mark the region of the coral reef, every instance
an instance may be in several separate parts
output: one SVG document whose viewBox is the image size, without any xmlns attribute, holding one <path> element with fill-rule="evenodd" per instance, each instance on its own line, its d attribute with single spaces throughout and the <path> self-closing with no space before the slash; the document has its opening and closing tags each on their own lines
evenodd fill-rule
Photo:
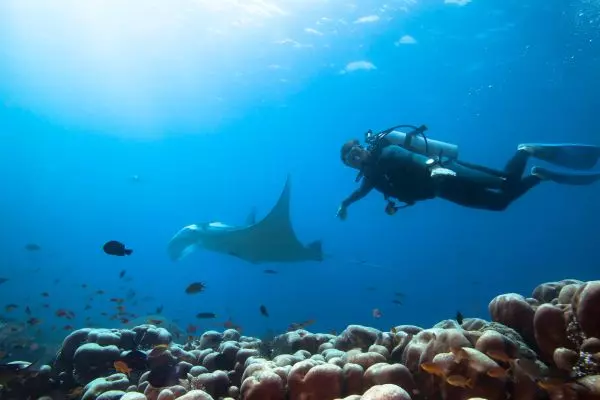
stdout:
<svg viewBox="0 0 600 400">
<path fill-rule="evenodd" d="M 338 335 L 314 333 L 301 329 L 281 334 L 268 343 L 230 329 L 223 332 L 209 331 L 184 344 L 174 343 L 168 330 L 150 325 L 141 325 L 130 330 L 80 329 L 66 337 L 52 369 L 46 366 L 44 376 L 72 397 L 87 400 L 188 400 L 192 399 L 263 400 L 437 400 L 485 399 L 489 400 L 580 399 L 600 399 L 600 281 L 584 282 L 571 280 L 541 284 L 534 290 L 531 299 L 512 293 L 498 296 L 489 303 L 491 321 L 469 317 L 460 324 L 454 320 L 445 320 L 428 329 L 410 325 L 399 325 L 386 332 L 359 325 L 351 325 Z M 133 352 L 144 353 L 144 368 L 137 368 L 118 363 Z M 173 375 L 157 381 L 158 370 L 173 371 Z M 13 399 L 10 389 L 2 398 Z"/>
</svg>

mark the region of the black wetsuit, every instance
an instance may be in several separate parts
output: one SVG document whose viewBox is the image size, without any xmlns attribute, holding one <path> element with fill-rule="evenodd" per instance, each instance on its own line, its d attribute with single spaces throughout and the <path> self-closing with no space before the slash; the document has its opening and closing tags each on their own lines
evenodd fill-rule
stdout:
<svg viewBox="0 0 600 400">
<path fill-rule="evenodd" d="M 503 211 L 514 201 L 540 182 L 539 178 L 533 175 L 522 177 L 529 155 L 526 151 L 518 151 L 502 172 L 485 167 L 458 161 L 445 162 L 442 167 L 454 171 L 457 176 L 439 175 L 431 177 L 431 167 L 426 164 L 429 157 L 423 156 L 396 145 L 387 145 L 381 149 L 373 151 L 361 170 L 363 176 L 360 188 L 353 193 L 341 204 L 346 207 L 365 196 L 373 189 L 380 191 L 387 198 L 394 198 L 410 206 L 419 201 L 439 197 L 467 207 L 497 211 Z"/>
</svg>

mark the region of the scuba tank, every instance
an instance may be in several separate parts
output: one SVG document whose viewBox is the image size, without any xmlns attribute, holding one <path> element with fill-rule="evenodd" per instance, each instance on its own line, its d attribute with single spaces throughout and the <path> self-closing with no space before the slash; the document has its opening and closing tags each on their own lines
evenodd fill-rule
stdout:
<svg viewBox="0 0 600 400">
<path fill-rule="evenodd" d="M 459 151 L 457 145 L 427 138 L 424 132 L 428 129 L 425 125 L 418 127 L 411 125 L 398 125 L 375 134 L 370 129 L 365 135 L 365 141 L 369 146 L 369 150 L 373 150 L 377 147 L 381 145 L 383 138 L 391 144 L 400 146 L 410 151 L 440 160 L 443 158 L 447 159 L 457 159 Z M 413 130 L 407 133 L 400 131 L 401 128 L 410 128 Z"/>
</svg>

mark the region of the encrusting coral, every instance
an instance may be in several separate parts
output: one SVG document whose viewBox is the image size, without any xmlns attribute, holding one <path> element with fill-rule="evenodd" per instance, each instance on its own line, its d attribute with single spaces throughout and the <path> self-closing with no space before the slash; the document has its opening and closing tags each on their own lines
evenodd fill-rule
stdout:
<svg viewBox="0 0 600 400">
<path fill-rule="evenodd" d="M 119 399 L 124 400 L 218 399 L 237 400 L 437 400 L 485 399 L 489 400 L 600 399 L 600 281 L 587 282 L 566 280 L 539 285 L 529 299 L 514 293 L 497 296 L 488 304 L 492 321 L 469 317 L 460 324 L 454 320 L 445 320 L 428 329 L 410 325 L 399 325 L 386 332 L 359 325 L 351 325 L 338 335 L 313 333 L 300 329 L 280 335 L 268 343 L 230 329 L 223 332 L 207 331 L 199 338 L 182 345 L 174 343 L 168 330 L 150 325 L 141 325 L 130 330 L 84 329 L 73 332 L 66 338 L 48 379 L 54 380 L 66 390 L 82 387 L 72 398 L 91 400 Z M 114 363 L 135 349 L 147 355 L 147 369 L 124 368 L 124 373 L 115 370 Z M 163 386 L 155 387 L 150 384 L 152 371 L 165 365 L 176 366 L 176 376 Z M 9 387 L 4 398 L 12 399 Z"/>
</svg>

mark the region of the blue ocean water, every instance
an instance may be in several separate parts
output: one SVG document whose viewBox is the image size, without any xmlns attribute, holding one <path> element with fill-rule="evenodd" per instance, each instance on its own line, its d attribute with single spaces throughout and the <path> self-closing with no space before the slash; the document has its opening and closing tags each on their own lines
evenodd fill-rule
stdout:
<svg viewBox="0 0 600 400">
<path fill-rule="evenodd" d="M 0 149 L 2 235 L 0 257 L 0 306 L 16 303 L 17 309 L 0 313 L 4 319 L 24 322 L 33 316 L 42 322 L 28 330 L 31 340 L 52 346 L 72 330 L 85 326 L 120 327 L 111 298 L 124 298 L 127 311 L 144 318 L 163 305 L 162 315 L 185 329 L 189 325 L 220 330 L 229 319 L 250 335 L 285 331 L 291 323 L 315 319 L 310 331 L 340 331 L 350 324 L 363 324 L 386 330 L 401 323 L 428 326 L 456 314 L 488 318 L 487 303 L 496 295 L 512 291 L 528 296 L 538 283 L 566 278 L 597 279 L 597 233 L 600 186 L 576 187 L 542 184 L 502 213 L 472 210 L 434 199 L 387 216 L 381 194 L 373 194 L 350 208 L 347 222 L 334 218 L 338 205 L 355 187 L 355 173 L 341 164 L 338 150 L 345 141 L 401 123 L 429 126 L 429 137 L 458 144 L 463 159 L 501 169 L 519 143 L 540 141 L 600 144 L 600 94 L 600 3 L 592 1 L 416 1 L 208 1 L 80 2 L 59 0 L 43 5 L 31 0 L 4 0 L 0 5 Z M 292 181 L 292 223 L 301 241 L 323 240 L 325 261 L 257 266 L 225 255 L 199 251 L 174 264 L 165 253 L 168 241 L 182 226 L 208 220 L 241 225 L 254 206 L 263 217 L 277 200 L 289 173 Z M 115 239 L 135 250 L 131 257 L 110 257 L 102 252 L 104 242 Z M 207 291 L 191 296 L 184 293 L 187 284 L 204 281 Z M 54 315 L 58 309 L 72 310 L 77 316 L 69 321 Z M 197 320 L 195 314 L 208 311 L 218 314 L 215 320 Z M 396 291 L 403 294 L 402 305 L 392 303 Z M 39 252 L 24 249 L 28 242 L 40 245 Z M 258 313 L 261 303 L 269 309 L 269 318 Z M 275 276 L 262 273 L 266 267 L 279 271 Z M 381 309 L 382 318 L 373 318 L 372 309 Z"/>
</svg>

